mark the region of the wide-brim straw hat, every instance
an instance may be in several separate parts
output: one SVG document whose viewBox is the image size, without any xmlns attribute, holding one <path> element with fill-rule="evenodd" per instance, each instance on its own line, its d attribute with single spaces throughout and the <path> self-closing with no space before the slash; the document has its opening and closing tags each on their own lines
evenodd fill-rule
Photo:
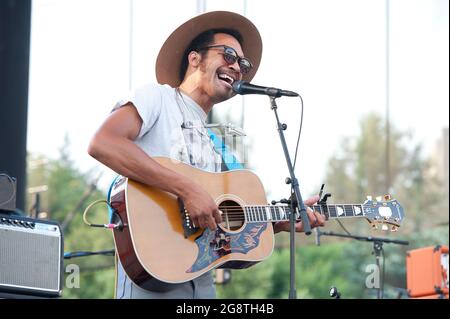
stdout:
<svg viewBox="0 0 450 319">
<path fill-rule="evenodd" d="M 259 32 L 253 23 L 245 17 L 237 13 L 224 11 L 213 11 L 194 17 L 177 28 L 167 39 L 160 50 L 156 62 L 156 77 L 159 84 L 167 84 L 173 87 L 177 87 L 181 84 L 180 77 L 180 70 L 184 53 L 194 38 L 206 31 L 213 29 L 232 29 L 238 31 L 242 37 L 242 41 L 241 46 L 245 56 L 252 62 L 253 67 L 249 73 L 243 75 L 243 80 L 250 82 L 255 75 L 261 61 L 262 49 L 262 41 Z"/>
</svg>

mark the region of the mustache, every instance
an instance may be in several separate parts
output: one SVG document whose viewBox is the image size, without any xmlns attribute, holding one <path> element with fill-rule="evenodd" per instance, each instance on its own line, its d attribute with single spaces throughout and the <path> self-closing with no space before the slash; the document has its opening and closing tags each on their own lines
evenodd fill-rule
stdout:
<svg viewBox="0 0 450 319">
<path fill-rule="evenodd" d="M 236 80 L 241 80 L 241 73 L 236 71 L 230 70 L 229 68 L 225 67 L 221 67 L 217 69 L 217 73 L 221 73 L 226 74 L 232 77 Z"/>
</svg>

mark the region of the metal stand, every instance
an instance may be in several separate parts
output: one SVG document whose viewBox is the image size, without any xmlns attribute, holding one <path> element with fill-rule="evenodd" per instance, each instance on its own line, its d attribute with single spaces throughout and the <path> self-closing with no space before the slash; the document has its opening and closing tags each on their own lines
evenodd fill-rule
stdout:
<svg viewBox="0 0 450 319">
<path fill-rule="evenodd" d="M 277 124 L 277 129 L 279 133 L 280 139 L 289 171 L 290 177 L 286 179 L 286 183 L 291 185 L 292 193 L 290 202 L 291 206 L 290 218 L 290 282 L 289 299 L 296 299 L 297 297 L 295 285 L 295 232 L 296 216 L 295 212 L 299 209 L 299 215 L 303 224 L 305 235 L 311 235 L 311 227 L 306 212 L 306 208 L 303 202 L 299 187 L 299 184 L 294 172 L 283 130 L 287 130 L 287 125 L 280 122 L 277 110 L 276 97 L 270 97 L 271 104 L 271 108 L 274 112 Z"/>
<path fill-rule="evenodd" d="M 378 240 L 374 240 L 373 243 L 373 253 L 375 257 L 377 268 L 378 269 L 382 271 L 382 273 L 380 277 L 380 285 L 377 290 L 377 299 L 383 299 L 384 295 L 384 265 L 382 270 L 380 267 L 380 259 L 381 253 L 383 256 L 383 260 L 384 262 L 383 242 Z"/>
<path fill-rule="evenodd" d="M 397 240 L 393 240 L 385 238 L 378 237 L 364 236 L 359 236 L 353 235 L 341 234 L 330 232 L 321 232 L 318 228 L 316 229 L 317 233 L 318 241 L 320 244 L 320 236 L 331 236 L 347 238 L 355 239 L 357 240 L 371 242 L 373 243 L 373 250 L 372 254 L 375 255 L 376 263 L 379 270 L 380 268 L 380 258 L 383 254 L 383 262 L 384 260 L 383 243 L 390 243 L 402 245 L 409 245 L 409 241 Z M 377 291 L 377 299 L 383 299 L 384 293 L 383 289 L 384 287 L 384 279 L 382 274 L 380 277 L 380 285 Z M 382 271 L 384 274 L 384 266 Z"/>
</svg>

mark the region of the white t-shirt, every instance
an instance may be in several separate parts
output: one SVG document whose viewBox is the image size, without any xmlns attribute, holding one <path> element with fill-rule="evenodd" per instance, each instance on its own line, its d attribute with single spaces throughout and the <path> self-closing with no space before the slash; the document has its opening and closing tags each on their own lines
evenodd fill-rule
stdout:
<svg viewBox="0 0 450 319">
<path fill-rule="evenodd" d="M 167 85 L 150 84 L 136 90 L 125 99 L 118 102 L 113 111 L 130 102 L 135 106 L 143 122 L 138 136 L 134 142 L 150 156 L 161 156 L 173 158 L 207 171 L 216 172 L 220 171 L 221 165 L 221 156 L 215 151 L 213 144 L 205 127 L 207 115 L 196 102 L 182 92 Z"/>
<path fill-rule="evenodd" d="M 130 102 L 135 106 L 143 122 L 138 136 L 134 142 L 150 156 L 161 156 L 173 158 L 207 171 L 216 172 L 220 171 L 221 165 L 221 157 L 215 150 L 205 127 L 207 115 L 199 105 L 188 96 L 167 85 L 151 84 L 138 89 L 116 104 L 113 111 Z M 215 290 L 211 273 L 209 272 L 189 282 L 181 284 L 170 285 L 170 290 L 163 293 L 148 291 L 136 286 L 126 277 L 125 272 L 120 262 L 118 266 L 117 298 L 215 298 Z"/>
</svg>

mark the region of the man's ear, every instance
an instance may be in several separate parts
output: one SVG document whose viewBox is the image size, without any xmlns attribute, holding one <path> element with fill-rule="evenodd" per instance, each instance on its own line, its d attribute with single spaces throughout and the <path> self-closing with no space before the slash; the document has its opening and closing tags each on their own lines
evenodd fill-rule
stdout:
<svg viewBox="0 0 450 319">
<path fill-rule="evenodd" d="M 197 52 L 195 51 L 191 51 L 188 56 L 188 58 L 189 64 L 193 66 L 193 67 L 197 67 L 199 64 L 201 59 L 201 55 Z"/>
</svg>

